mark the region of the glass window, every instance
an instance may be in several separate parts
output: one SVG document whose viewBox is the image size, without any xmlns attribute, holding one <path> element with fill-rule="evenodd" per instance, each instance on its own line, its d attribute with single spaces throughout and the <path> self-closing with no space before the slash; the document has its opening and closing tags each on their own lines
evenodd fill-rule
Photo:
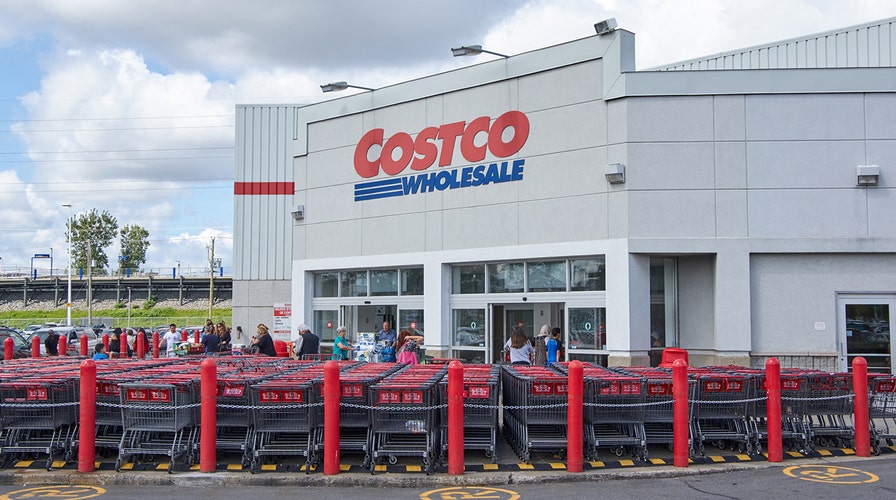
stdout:
<svg viewBox="0 0 896 500">
<path fill-rule="evenodd" d="M 399 313 L 399 321 L 396 329 L 400 332 L 402 330 L 408 330 L 413 335 L 423 335 L 424 330 L 423 309 L 401 309 Z"/>
<path fill-rule="evenodd" d="M 455 309 L 453 312 L 453 329 L 454 333 L 452 341 L 452 346 L 465 347 L 485 347 L 485 309 Z"/>
<path fill-rule="evenodd" d="M 398 270 L 370 270 L 370 296 L 394 296 L 398 294 Z"/>
<path fill-rule="evenodd" d="M 424 291 L 424 272 L 423 268 L 414 268 L 410 269 L 401 269 L 401 295 L 423 295 Z"/>
<path fill-rule="evenodd" d="M 338 272 L 325 272 L 323 273 L 314 273 L 314 297 L 338 297 Z"/>
<path fill-rule="evenodd" d="M 313 317 L 312 332 L 318 335 L 321 340 L 332 342 L 335 338 L 335 332 L 337 327 L 338 315 L 338 310 L 314 310 Z"/>
<path fill-rule="evenodd" d="M 576 350 L 584 349 L 593 350 L 606 350 L 606 333 L 605 329 L 606 319 L 606 313 L 605 308 L 569 308 L 569 329 L 567 333 L 567 344 L 570 353 Z"/>
<path fill-rule="evenodd" d="M 356 297 L 367 296 L 367 271 L 358 271 L 354 272 L 342 272 L 341 296 L 346 297 Z"/>
<path fill-rule="evenodd" d="M 589 259 L 576 259 L 570 260 L 570 277 L 571 281 L 570 288 L 571 291 L 605 291 L 605 259 L 602 255 L 601 257 Z"/>
<path fill-rule="evenodd" d="M 489 293 L 518 293 L 524 291 L 524 267 L 523 263 L 503 263 L 499 264 L 488 264 L 489 288 Z"/>
<path fill-rule="evenodd" d="M 452 269 L 452 293 L 459 294 L 480 294 L 485 292 L 485 282 L 484 265 L 469 265 L 467 266 L 454 266 Z"/>
<path fill-rule="evenodd" d="M 530 292 L 566 291 L 566 268 L 565 261 L 555 261 L 531 262 L 526 264 L 527 274 L 527 290 Z"/>
</svg>

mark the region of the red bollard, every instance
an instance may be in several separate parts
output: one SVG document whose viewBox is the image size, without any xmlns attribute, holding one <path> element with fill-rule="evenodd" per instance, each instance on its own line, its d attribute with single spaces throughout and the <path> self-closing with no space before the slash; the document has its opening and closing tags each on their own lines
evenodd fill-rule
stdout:
<svg viewBox="0 0 896 500">
<path fill-rule="evenodd" d="M 195 330 L 197 331 L 194 331 L 194 339 L 193 343 L 195 344 L 199 344 L 200 342 L 200 334 L 199 330 Z"/>
<path fill-rule="evenodd" d="M 217 372 L 215 360 L 209 357 L 201 363 L 201 399 L 200 460 L 200 472 L 214 472 L 216 468 L 216 408 L 217 386 Z"/>
<path fill-rule="evenodd" d="M 689 449 L 688 445 L 689 429 L 688 390 L 687 364 L 684 360 L 678 359 L 673 362 L 673 389 L 673 466 L 678 467 L 688 467 Z"/>
<path fill-rule="evenodd" d="M 128 347 L 127 334 L 123 331 L 119 338 L 119 352 L 120 358 L 128 358 Z"/>
<path fill-rule="evenodd" d="M 160 356 L 160 337 L 158 332 L 153 332 L 153 358 L 157 360 Z"/>
<path fill-rule="evenodd" d="M 464 399 L 463 366 L 460 361 L 455 360 L 449 363 L 448 373 L 447 400 L 447 421 L 448 471 L 449 475 L 464 475 Z"/>
<path fill-rule="evenodd" d="M 67 356 L 67 336 L 60 335 L 58 340 L 57 351 L 60 356 Z"/>
<path fill-rule="evenodd" d="M 144 335 L 139 333 L 138 333 L 136 337 L 136 342 L 135 340 L 136 346 L 135 350 L 136 352 L 136 357 L 139 359 L 143 359 L 145 356 Z"/>
<path fill-rule="evenodd" d="M 328 361 L 324 367 L 324 475 L 336 475 L 340 473 L 340 408 L 341 386 L 339 368 L 337 361 Z"/>
<path fill-rule="evenodd" d="M 780 369 L 780 362 L 775 358 L 769 358 L 766 363 L 767 410 L 766 414 L 767 422 L 768 462 L 783 462 L 782 421 L 781 392 Z"/>
<path fill-rule="evenodd" d="M 79 340 L 80 342 L 80 356 L 84 357 L 88 356 L 88 338 L 86 334 L 82 334 L 82 335 Z"/>
<path fill-rule="evenodd" d="M 31 348 L 32 358 L 40 358 L 40 338 L 37 336 L 33 336 L 31 339 Z"/>
<path fill-rule="evenodd" d="M 870 434 L 869 401 L 867 367 L 867 361 L 862 357 L 856 357 L 853 361 L 853 390 L 855 395 L 854 402 L 854 421 L 856 456 L 861 457 L 870 457 Z"/>
<path fill-rule="evenodd" d="M 4 360 L 10 360 L 14 359 L 14 342 L 11 337 L 7 337 L 4 341 Z"/>
<path fill-rule="evenodd" d="M 182 341 L 185 342 L 188 340 L 188 333 L 185 328 L 184 330 L 181 331 L 181 333 Z"/>
<path fill-rule="evenodd" d="M 95 468 L 95 432 L 96 410 L 96 364 L 91 358 L 80 362 L 80 404 L 79 417 L 78 472 L 93 472 Z"/>
<path fill-rule="evenodd" d="M 583 395 L 584 391 L 583 378 L 583 366 L 581 361 L 574 360 L 569 364 L 568 373 L 568 386 L 567 437 L 567 471 L 572 472 L 583 472 Z"/>
<path fill-rule="evenodd" d="M 109 349 L 110 341 L 109 335 L 107 334 L 103 334 L 102 338 L 102 342 L 105 347 L 107 354 L 108 352 L 111 358 L 111 353 Z"/>
</svg>

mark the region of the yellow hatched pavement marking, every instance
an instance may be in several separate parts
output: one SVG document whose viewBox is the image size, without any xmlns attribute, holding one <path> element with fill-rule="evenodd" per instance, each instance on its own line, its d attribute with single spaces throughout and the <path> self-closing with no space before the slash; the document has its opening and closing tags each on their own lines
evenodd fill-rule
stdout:
<svg viewBox="0 0 896 500">
<path fill-rule="evenodd" d="M 275 464 L 264 464 L 261 466 L 261 470 L 270 471 L 276 471 L 277 469 L 277 465 Z"/>
<path fill-rule="evenodd" d="M 483 464 L 483 470 L 499 470 L 499 465 L 497 464 L 492 463 L 490 464 Z"/>
<path fill-rule="evenodd" d="M 530 470 L 534 469 L 534 466 L 531 464 L 522 463 L 518 464 L 518 467 L 523 470 Z"/>
<path fill-rule="evenodd" d="M 751 461 L 752 459 L 749 455 L 743 454 L 737 454 L 739 455 L 734 455 L 741 461 Z"/>
<path fill-rule="evenodd" d="M 648 460 L 653 464 L 658 465 L 662 465 L 666 464 L 666 461 L 664 459 L 656 458 L 652 458 Z"/>
<path fill-rule="evenodd" d="M 163 463 L 165 464 L 161 464 L 157 465 L 156 470 L 168 470 L 170 463 Z"/>
<path fill-rule="evenodd" d="M 422 471 L 422 467 L 418 465 L 407 465 L 406 467 L 406 471 L 409 472 L 420 472 Z"/>
<path fill-rule="evenodd" d="M 15 466 L 17 468 L 26 468 L 31 466 L 35 461 L 31 460 L 32 461 L 18 461 Z"/>
<path fill-rule="evenodd" d="M 786 453 L 792 457 L 797 458 L 804 456 L 803 455 L 803 454 L 799 452 L 793 451 L 789 451 Z"/>
<path fill-rule="evenodd" d="M 718 463 L 726 461 L 725 460 L 723 456 L 709 456 L 708 458 L 714 462 Z"/>
<path fill-rule="evenodd" d="M 620 465 L 625 467 L 634 466 L 635 464 L 633 460 L 629 460 L 627 459 L 625 460 L 621 460 L 619 461 Z"/>
<path fill-rule="evenodd" d="M 855 454 L 855 450 L 848 448 L 841 448 L 841 451 L 846 455 L 853 455 Z"/>
<path fill-rule="evenodd" d="M 227 466 L 227 470 L 238 471 L 244 470 L 241 464 L 228 464 Z"/>
<path fill-rule="evenodd" d="M 351 467 L 351 465 L 349 464 L 340 464 L 340 471 L 342 472 L 346 472 L 350 471 Z"/>
<path fill-rule="evenodd" d="M 832 456 L 832 453 L 828 450 L 824 450 L 824 449 L 822 450 L 817 450 L 820 456 Z"/>
<path fill-rule="evenodd" d="M 605 463 L 602 461 L 593 461 L 589 462 L 591 466 L 597 468 L 601 468 L 605 467 Z"/>
<path fill-rule="evenodd" d="M 134 463 L 125 463 L 121 465 L 121 469 L 124 470 L 132 470 L 134 466 Z"/>
<path fill-rule="evenodd" d="M 375 471 L 379 472 L 383 472 L 387 471 L 387 466 L 385 465 L 376 465 L 375 467 Z"/>
<path fill-rule="evenodd" d="M 566 469 L 566 465 L 562 463 L 552 463 L 548 464 L 550 465 L 552 469 Z"/>
</svg>

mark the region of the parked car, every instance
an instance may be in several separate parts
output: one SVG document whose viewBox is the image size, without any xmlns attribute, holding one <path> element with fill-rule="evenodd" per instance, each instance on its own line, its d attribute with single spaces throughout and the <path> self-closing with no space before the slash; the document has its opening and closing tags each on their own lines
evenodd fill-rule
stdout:
<svg viewBox="0 0 896 500">
<path fill-rule="evenodd" d="M 78 327 L 58 326 L 60 327 L 43 328 L 33 331 L 26 341 L 28 342 L 30 353 L 30 346 L 31 338 L 35 336 L 40 337 L 40 342 L 41 356 L 46 356 L 46 352 L 44 342 L 50 330 L 52 330 L 61 336 L 66 336 L 68 345 L 67 352 L 68 355 L 78 355 L 80 347 L 80 339 L 82 335 L 86 335 L 88 339 L 88 354 L 90 355 L 95 346 L 100 340 L 92 328 L 82 327 Z"/>
<path fill-rule="evenodd" d="M 31 346 L 19 332 L 10 328 L 0 327 L 0 345 L 4 346 L 5 350 L 5 340 L 12 337 L 14 345 L 14 349 L 13 358 L 24 358 L 31 357 Z"/>
</svg>

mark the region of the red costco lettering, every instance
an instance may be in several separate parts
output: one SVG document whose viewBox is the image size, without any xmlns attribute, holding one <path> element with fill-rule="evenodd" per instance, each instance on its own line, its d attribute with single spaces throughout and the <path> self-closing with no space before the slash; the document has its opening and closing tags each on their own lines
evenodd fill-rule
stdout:
<svg viewBox="0 0 896 500">
<path fill-rule="evenodd" d="M 426 127 L 413 138 L 406 132 L 397 132 L 384 141 L 384 128 L 371 129 L 360 138 L 354 153 L 354 163 L 356 171 L 363 179 L 377 176 L 380 170 L 389 175 L 398 175 L 410 165 L 412 170 L 425 170 L 431 167 L 438 157 L 438 166 L 444 167 L 452 164 L 454 151 L 459 137 L 461 154 L 467 162 L 476 163 L 485 160 L 487 150 L 499 158 L 506 158 L 519 152 L 528 139 L 530 124 L 525 114 L 512 109 L 493 120 L 487 116 L 478 117 L 469 122 L 456 122 L 444 124 L 439 127 Z M 510 129 L 513 134 L 508 136 Z"/>
</svg>

